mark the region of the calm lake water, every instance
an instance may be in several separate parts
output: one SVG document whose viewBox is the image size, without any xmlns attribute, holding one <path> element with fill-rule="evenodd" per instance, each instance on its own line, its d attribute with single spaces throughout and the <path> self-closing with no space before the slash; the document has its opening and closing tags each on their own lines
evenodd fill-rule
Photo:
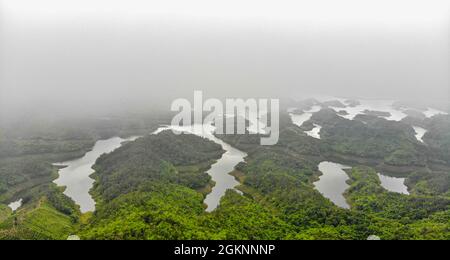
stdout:
<svg viewBox="0 0 450 260">
<path fill-rule="evenodd" d="M 400 121 L 408 116 L 405 111 L 409 109 L 416 110 L 415 108 L 407 107 L 403 107 L 399 108 L 393 104 L 396 102 L 392 100 L 377 100 L 355 99 L 361 103 L 356 106 L 348 106 L 345 98 L 329 97 L 324 96 L 322 97 L 314 97 L 318 100 L 322 102 L 326 101 L 339 100 L 342 104 L 347 105 L 345 108 L 335 107 L 329 107 L 337 111 L 345 111 L 349 114 L 340 116 L 348 119 L 353 120 L 357 115 L 362 114 L 367 110 L 371 111 L 386 112 L 390 114 L 389 116 L 379 116 L 391 121 Z M 417 110 L 422 113 L 428 118 L 438 115 L 448 115 L 448 113 L 434 108 L 428 108 L 423 111 Z"/>
<path fill-rule="evenodd" d="M 413 126 L 414 131 L 415 129 L 416 134 L 415 136 L 418 141 L 422 143 L 424 143 L 423 138 L 424 135 L 426 134 L 427 130 L 423 128 L 417 126 Z"/>
<path fill-rule="evenodd" d="M 296 110 L 296 108 L 294 108 L 288 109 L 289 114 L 293 123 L 294 124 L 300 127 L 307 121 L 310 120 L 313 114 L 320 111 L 323 108 L 320 106 L 315 105 L 311 107 L 311 109 L 304 111 L 301 113 L 299 114 L 292 112 Z"/>
<path fill-rule="evenodd" d="M 290 113 L 290 116 L 293 123 L 294 124 L 300 127 L 307 121 L 311 119 L 312 115 L 312 113 L 306 113 L 298 114 Z"/>
<path fill-rule="evenodd" d="M 16 201 L 9 204 L 8 207 L 11 208 L 12 211 L 15 211 L 22 206 L 22 201 L 24 200 L 20 199 Z"/>
<path fill-rule="evenodd" d="M 314 105 L 316 106 L 312 106 L 310 110 L 307 110 L 300 114 L 298 114 L 291 112 L 296 109 L 295 108 L 288 110 L 292 122 L 299 127 L 301 127 L 305 122 L 310 120 L 313 114 L 318 112 L 323 108 L 320 106 Z M 304 131 L 307 135 L 317 139 L 320 139 L 320 132 L 322 127 L 316 124 L 314 124 L 314 128 L 313 129 L 309 131 Z"/>
<path fill-rule="evenodd" d="M 314 124 L 314 128 L 312 130 L 304 132 L 307 134 L 307 135 L 317 139 L 321 139 L 320 132 L 322 128 L 320 125 Z"/>
<path fill-rule="evenodd" d="M 166 130 L 173 130 L 186 133 L 194 134 L 212 141 L 222 146 L 222 147 L 225 152 L 217 162 L 211 166 L 211 169 L 207 172 L 215 183 L 215 185 L 212 189 L 211 193 L 206 196 L 204 202 L 207 206 L 206 212 L 210 212 L 217 208 L 220 203 L 220 200 L 228 189 L 234 189 L 239 183 L 230 173 L 233 171 L 236 165 L 243 161 L 247 154 L 233 147 L 214 136 L 215 127 L 209 124 L 203 124 L 205 125 L 182 126 L 163 126 L 153 133 L 156 134 Z"/>
<path fill-rule="evenodd" d="M 323 162 L 319 164 L 319 171 L 323 173 L 318 181 L 314 183 L 315 188 L 325 197 L 329 199 L 338 206 L 347 209 L 351 208 L 343 195 L 345 191 L 349 188 L 349 185 L 346 183 L 349 178 L 347 174 L 344 170 L 347 169 L 351 169 L 351 167 L 331 162 Z"/>
<path fill-rule="evenodd" d="M 429 118 L 430 118 L 437 115 L 448 115 L 448 113 L 437 109 L 432 108 L 428 108 L 427 110 L 423 112 L 426 117 Z"/>
<path fill-rule="evenodd" d="M 405 178 L 399 178 L 387 176 L 382 174 L 378 173 L 378 176 L 380 179 L 382 187 L 389 191 L 398 193 L 403 194 L 409 195 L 408 189 L 406 185 L 404 184 L 405 182 Z"/>
<path fill-rule="evenodd" d="M 391 121 L 400 121 L 408 116 L 401 110 L 393 108 L 394 101 L 384 100 L 358 100 L 361 104 L 357 106 L 352 107 L 348 106 L 345 108 L 332 108 L 336 111 L 345 111 L 349 114 L 341 116 L 343 117 L 352 120 L 359 114 L 364 114 L 365 111 L 373 111 L 389 113 L 389 116 L 379 116 Z"/>
<path fill-rule="evenodd" d="M 117 137 L 104 140 L 97 141 L 91 152 L 86 153 L 82 158 L 69 161 L 53 164 L 57 166 L 66 166 L 59 170 L 59 178 L 54 181 L 57 185 L 66 187 L 64 194 L 73 199 L 80 207 L 82 213 L 95 210 L 95 202 L 89 192 L 93 186 L 94 180 L 89 177 L 94 171 L 92 167 L 100 156 L 105 153 L 109 153 L 120 147 L 124 141 L 132 141 L 138 137 L 133 137 L 128 139 L 124 139 Z M 215 183 L 211 193 L 205 198 L 205 202 L 208 206 L 206 211 L 210 212 L 218 207 L 220 200 L 228 189 L 234 189 L 239 183 L 234 177 L 230 175 L 236 165 L 244 160 L 247 154 L 233 147 L 214 136 L 215 127 L 211 125 L 196 125 L 187 127 L 171 126 L 162 126 L 152 134 L 157 134 L 165 130 L 172 130 L 194 134 L 198 136 L 206 138 L 222 146 L 225 152 L 219 160 L 212 165 L 211 169 L 207 172 Z"/>
<path fill-rule="evenodd" d="M 94 180 L 89 177 L 94 171 L 92 168 L 96 161 L 102 154 L 109 153 L 120 147 L 124 141 L 131 141 L 136 139 L 138 137 L 132 137 L 127 139 L 123 139 L 118 137 L 114 137 L 106 140 L 98 140 L 91 151 L 87 153 L 81 158 L 69 161 L 53 164 L 56 166 L 64 166 L 66 167 L 59 170 L 59 177 L 54 181 L 57 185 L 66 187 L 64 194 L 73 199 L 80 207 L 81 212 L 83 213 L 95 210 L 95 202 L 89 192 L 93 186 Z"/>
</svg>

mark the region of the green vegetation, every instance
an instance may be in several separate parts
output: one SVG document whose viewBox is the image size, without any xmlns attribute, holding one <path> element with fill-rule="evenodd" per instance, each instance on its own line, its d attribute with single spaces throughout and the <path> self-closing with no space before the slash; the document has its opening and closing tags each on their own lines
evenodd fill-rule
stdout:
<svg viewBox="0 0 450 260">
<path fill-rule="evenodd" d="M 450 116 L 439 115 L 426 120 L 423 122 L 424 126 L 429 131 L 424 135 L 424 140 L 430 147 L 434 161 L 438 163 L 450 165 Z"/>
<path fill-rule="evenodd" d="M 290 227 L 264 208 L 254 203 L 249 199 L 241 196 L 230 190 L 223 199 L 221 207 L 211 214 L 206 214 L 202 204 L 203 196 L 197 192 L 182 186 L 171 184 L 152 184 L 147 187 L 142 187 L 146 191 L 133 192 L 116 199 L 99 209 L 92 223 L 82 233 L 82 238 L 89 239 L 276 239 L 285 238 L 287 233 L 290 232 Z"/>
<path fill-rule="evenodd" d="M 35 135 L 9 132 L 0 146 L 0 179 L 0 227 L 0 239 L 65 239 L 74 233 L 84 239 L 296 239 L 302 240 L 323 239 L 364 239 L 373 234 L 385 239 L 450 239 L 450 117 L 415 118 L 414 122 L 430 130 L 424 137 L 427 146 L 417 141 L 407 119 L 401 122 L 388 121 L 373 115 L 358 116 L 353 122 L 340 117 L 333 110 L 325 109 L 313 116 L 302 129 L 292 124 L 288 115 L 283 113 L 280 119 L 280 142 L 273 146 L 260 146 L 258 135 L 222 135 L 218 137 L 248 154 L 245 162 L 238 165 L 233 173 L 241 184 L 238 188 L 244 195 L 231 190 L 226 193 L 217 209 L 210 213 L 205 212 L 204 198 L 212 183 L 206 171 L 223 153 L 221 147 L 208 140 L 192 135 L 175 135 L 169 131 L 143 137 L 99 158 L 96 163 L 93 177 L 96 181 L 92 193 L 97 203 L 95 212 L 88 215 L 81 215 L 77 206 L 50 182 L 55 178 L 56 170 L 50 163 L 84 153 L 98 138 L 128 133 L 150 132 L 151 123 L 118 123 L 94 126 L 90 123 L 68 126 L 66 131 L 46 129 Z M 318 164 L 322 161 L 337 161 L 354 166 L 348 171 L 350 187 L 345 194 L 351 210 L 339 208 L 315 190 L 313 183 L 319 178 Z M 390 174 L 405 177 L 411 196 L 389 192 L 382 187 L 376 172 L 388 169 Z M 304 132 L 313 122 L 322 126 L 321 140 L 308 137 Z M 4 205 L 17 198 L 24 198 L 24 206 L 14 213 Z"/>
<path fill-rule="evenodd" d="M 221 146 L 193 135 L 175 135 L 170 131 L 165 131 L 157 135 L 149 135 L 134 142 L 125 145 L 108 155 L 104 155 L 99 158 L 95 166 L 96 173 L 93 177 L 97 180 L 93 192 L 99 200 L 104 200 L 108 201 L 121 195 L 135 190 L 142 183 L 154 180 L 161 181 L 183 185 L 193 189 L 200 189 L 209 184 L 211 177 L 205 172 L 214 161 L 220 158 L 223 152 Z"/>
<path fill-rule="evenodd" d="M 53 239 L 64 240 L 70 235 L 74 233 L 79 217 L 79 213 L 78 209 L 72 201 L 60 193 L 58 191 L 54 185 L 49 190 L 49 193 L 37 200 L 30 201 L 14 213 L 10 213 L 4 218 L 0 218 L 0 239 L 37 239 L 42 240 Z"/>
<path fill-rule="evenodd" d="M 27 120 L 18 120 L 4 125 L 0 130 L 0 202 L 7 202 L 18 196 L 20 192 L 25 192 L 32 188 L 49 183 L 57 177 L 53 163 L 81 157 L 92 148 L 97 140 L 118 136 L 127 137 L 127 136 L 147 134 L 156 129 L 159 124 L 166 121 L 163 116 L 148 117 L 133 115 L 98 119 L 84 119 L 70 118 L 62 120 L 43 119 Z"/>
<path fill-rule="evenodd" d="M 102 199 L 90 223 L 83 230 L 82 237 L 92 239 L 278 239 L 285 238 L 290 226 L 275 216 L 268 210 L 249 199 L 241 196 L 230 190 L 223 199 L 220 207 L 212 214 L 205 213 L 203 202 L 205 196 L 196 190 L 208 184 L 209 177 L 205 172 L 207 168 L 194 165 L 210 165 L 221 156 L 222 152 L 220 146 L 201 138 L 191 135 L 185 135 L 177 136 L 168 131 L 155 136 L 148 136 L 137 141 L 124 146 L 114 152 L 99 159 L 96 166 L 98 184 L 94 190 Z M 133 177 L 136 181 L 123 183 L 114 181 L 129 173 L 128 169 L 134 165 L 136 161 L 140 161 L 138 169 L 133 168 Z M 109 189 L 101 189 L 105 185 Z M 120 172 L 125 168 L 127 172 Z"/>
<path fill-rule="evenodd" d="M 169 157 L 171 149 L 167 149 L 156 157 L 148 157 L 139 164 L 145 170 L 147 165 L 156 165 L 161 156 L 168 165 L 178 162 L 177 167 L 169 171 L 157 168 L 165 174 L 155 175 L 154 170 L 148 170 L 148 174 L 141 174 L 141 185 L 132 185 L 130 192 L 102 202 L 90 222 L 82 227 L 81 237 L 87 239 L 365 239 L 374 233 L 384 239 L 448 239 L 449 229 L 448 222 L 449 198 L 438 196 L 431 197 L 422 195 L 409 196 L 388 192 L 381 187 L 375 170 L 368 167 L 354 167 L 350 173 L 351 179 L 351 186 L 346 195 L 352 206 L 352 210 L 345 210 L 337 207 L 314 189 L 312 183 L 318 177 L 317 165 L 321 157 L 314 158 L 305 156 L 292 147 L 292 143 L 282 139 L 279 145 L 271 147 L 260 147 L 251 135 L 242 136 L 221 136 L 242 149 L 245 148 L 249 155 L 245 163 L 239 165 L 235 174 L 243 184 L 238 188 L 245 192 L 245 197 L 229 190 L 222 199 L 220 205 L 213 213 L 206 213 L 202 204 L 203 195 L 194 189 L 191 182 L 179 182 L 180 177 L 170 178 L 180 165 L 178 159 Z M 137 152 L 129 152 L 139 148 L 158 146 L 163 139 L 182 138 L 166 133 L 164 135 L 146 138 L 140 142 L 131 143 L 99 160 L 97 168 L 97 175 L 116 175 L 108 170 L 102 170 L 101 165 L 117 165 L 111 168 L 114 172 L 129 161 L 134 161 L 142 156 Z M 167 145 L 189 145 L 189 141 L 177 142 L 170 141 Z M 286 129 L 282 137 L 292 138 L 294 131 Z M 191 136 L 193 142 L 205 146 L 207 142 L 200 142 Z M 112 181 L 108 178 L 98 178 L 100 187 L 103 180 Z M 102 190 L 97 190 L 96 194 L 103 194 Z M 303 136 L 296 138 L 302 140 Z"/>
<path fill-rule="evenodd" d="M 137 115 L 128 115 L 123 117 L 115 117 L 100 119 L 87 119 L 69 118 L 62 120 L 57 120 L 46 118 L 36 118 L 32 120 L 16 120 L 9 122 L 1 122 L 0 131 L 0 203 L 8 204 L 9 202 L 22 198 L 23 206 L 16 212 L 12 213 L 9 208 L 0 204 L 0 239 L 66 239 L 78 225 L 80 215 L 78 207 L 51 182 L 57 178 L 57 168 L 51 164 L 80 157 L 90 150 L 98 139 L 109 138 L 113 136 L 126 136 L 146 134 L 154 130 L 161 123 L 166 121 L 166 116 L 148 117 Z"/>
<path fill-rule="evenodd" d="M 142 190 L 123 195 L 116 199 L 104 205 L 99 205 L 89 229 L 82 234 L 82 238 L 97 239 L 189 239 L 196 236 L 196 234 L 191 233 L 197 226 L 192 216 L 199 214 L 204 210 L 202 203 L 203 197 L 202 195 L 188 188 L 177 185 L 165 183 L 158 185 L 150 184 L 146 187 L 141 185 Z"/>
<path fill-rule="evenodd" d="M 6 205 L 4 205 L 0 204 L 0 222 L 2 222 L 6 219 L 11 215 L 11 209 Z"/>
<path fill-rule="evenodd" d="M 389 192 L 383 189 L 380 185 L 380 181 L 376 173 L 373 169 L 366 167 L 355 167 L 349 172 L 351 186 L 347 191 L 347 197 L 352 206 L 353 210 L 362 212 L 374 218 L 375 222 L 372 222 L 369 228 L 375 230 L 383 239 L 450 239 L 450 234 L 450 198 L 437 196 L 433 197 L 420 195 L 406 195 Z"/>
<path fill-rule="evenodd" d="M 414 131 L 409 125 L 399 122 L 390 121 L 374 116 L 357 116 L 357 120 L 350 121 L 340 117 L 332 110 L 325 109 L 313 115 L 312 122 L 316 123 L 322 126 L 321 135 L 323 144 L 332 149 L 328 153 L 337 157 L 354 157 L 354 160 L 369 161 L 374 161 L 394 166 L 400 166 L 423 167 L 427 164 L 427 159 L 424 146 L 418 143 L 414 136 Z"/>
</svg>

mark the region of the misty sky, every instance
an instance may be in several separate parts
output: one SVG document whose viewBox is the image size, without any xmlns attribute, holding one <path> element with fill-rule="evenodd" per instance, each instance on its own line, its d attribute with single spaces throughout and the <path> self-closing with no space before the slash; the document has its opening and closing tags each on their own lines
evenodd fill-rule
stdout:
<svg viewBox="0 0 450 260">
<path fill-rule="evenodd" d="M 371 98 L 423 100 L 427 102 L 450 103 L 449 70 L 450 0 L 379 0 L 375 1 L 353 0 L 278 1 L 260 0 L 229 0 L 225 1 L 205 0 L 124 1 L 104 0 L 0 0 L 0 114 L 33 111 L 88 111 L 130 108 L 163 103 L 182 96 L 192 96 L 194 89 L 204 90 L 207 96 L 219 97 L 228 96 L 247 97 L 272 96 L 303 97 L 305 93 L 312 93 Z"/>
</svg>

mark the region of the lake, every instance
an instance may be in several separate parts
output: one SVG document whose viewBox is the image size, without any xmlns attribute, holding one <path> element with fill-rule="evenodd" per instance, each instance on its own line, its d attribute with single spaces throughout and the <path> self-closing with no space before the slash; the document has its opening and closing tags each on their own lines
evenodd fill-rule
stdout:
<svg viewBox="0 0 450 260">
<path fill-rule="evenodd" d="M 22 201 L 24 200 L 20 199 L 14 202 L 12 202 L 8 205 L 9 209 L 10 207 L 12 211 L 15 211 L 22 206 Z"/>
<path fill-rule="evenodd" d="M 94 180 L 88 176 L 95 172 L 92 168 L 96 161 L 102 154 L 109 153 L 120 147 L 124 141 L 131 141 L 136 139 L 137 137 L 125 139 L 116 137 L 105 140 L 98 140 L 91 151 L 87 153 L 81 158 L 64 162 L 53 164 L 56 166 L 64 167 L 59 170 L 59 177 L 54 181 L 57 185 L 66 187 L 64 194 L 73 199 L 83 213 L 95 210 L 95 202 L 89 192 L 93 186 Z M 207 172 L 215 183 L 210 194 L 207 195 L 204 202 L 207 206 L 207 212 L 213 211 L 219 205 L 220 200 L 228 189 L 234 189 L 239 183 L 230 173 L 233 171 L 236 165 L 243 161 L 247 154 L 233 147 L 214 136 L 215 127 L 209 124 L 197 125 L 184 127 L 178 126 L 163 126 L 151 134 L 157 134 L 165 130 L 173 130 L 193 134 L 210 140 L 222 146 L 225 152 L 219 160 L 211 166 Z"/>
<path fill-rule="evenodd" d="M 82 213 L 96 210 L 95 209 L 95 201 L 89 193 L 90 190 L 93 186 L 94 180 L 88 176 L 95 172 L 92 168 L 96 161 L 102 154 L 109 153 L 120 147 L 123 142 L 137 139 L 137 137 L 132 137 L 127 139 L 123 139 L 118 137 L 114 137 L 109 139 L 97 141 L 91 151 L 87 153 L 81 158 L 64 162 L 53 164 L 56 166 L 64 167 L 59 170 L 59 177 L 54 182 L 59 186 L 63 186 L 66 188 L 64 194 L 73 199 L 77 205 L 79 205 Z"/>
<path fill-rule="evenodd" d="M 317 139 L 321 139 L 320 132 L 322 128 L 320 125 L 314 124 L 314 128 L 312 130 L 304 132 L 309 136 Z"/>
<path fill-rule="evenodd" d="M 413 128 L 416 134 L 415 136 L 418 141 L 422 143 L 424 143 L 424 142 L 423 138 L 427 131 L 426 129 L 416 126 L 413 126 Z"/>
<path fill-rule="evenodd" d="M 336 205 L 349 210 L 350 206 L 347 202 L 343 194 L 350 186 L 346 183 L 349 179 L 348 174 L 343 170 L 347 169 L 351 169 L 351 167 L 336 163 L 330 162 L 321 162 L 319 165 L 319 170 L 322 174 L 319 180 L 314 183 L 315 188 L 325 197 L 329 199 Z"/>
<path fill-rule="evenodd" d="M 381 182 L 381 186 L 387 190 L 392 192 L 409 195 L 408 189 L 406 185 L 404 184 L 405 182 L 405 178 L 399 178 L 387 176 L 382 174 L 378 173 L 378 176 Z"/>
<path fill-rule="evenodd" d="M 294 124 L 300 127 L 307 121 L 310 120 L 313 114 L 320 111 L 323 108 L 320 106 L 314 105 L 308 110 L 306 110 L 299 114 L 294 112 L 297 109 L 295 108 L 288 109 L 288 112 L 290 116 L 293 123 Z"/>
</svg>

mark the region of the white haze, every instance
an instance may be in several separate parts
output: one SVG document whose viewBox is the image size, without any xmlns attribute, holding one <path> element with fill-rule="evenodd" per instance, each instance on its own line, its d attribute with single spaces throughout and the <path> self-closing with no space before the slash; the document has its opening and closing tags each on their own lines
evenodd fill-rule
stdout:
<svg viewBox="0 0 450 260">
<path fill-rule="evenodd" d="M 450 99 L 449 76 L 449 56 L 450 3 L 445 0 L 380 0 L 376 1 L 350 0 L 335 1 L 331 0 L 302 1 L 236 0 L 219 1 L 211 0 L 118 1 L 108 0 L 0 0 L 0 116 L 35 112 L 50 113 L 89 113 L 161 107 L 165 109 L 173 98 L 192 95 L 194 89 L 203 90 L 207 96 L 259 97 L 264 96 L 301 98 L 309 93 L 370 98 L 409 100 L 447 107 Z"/>
</svg>

